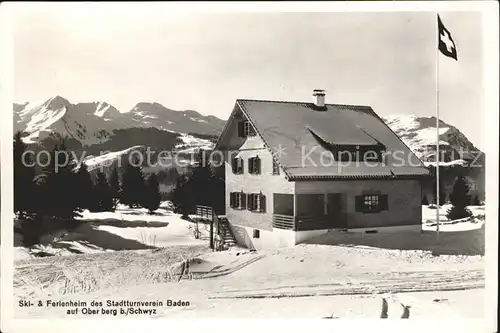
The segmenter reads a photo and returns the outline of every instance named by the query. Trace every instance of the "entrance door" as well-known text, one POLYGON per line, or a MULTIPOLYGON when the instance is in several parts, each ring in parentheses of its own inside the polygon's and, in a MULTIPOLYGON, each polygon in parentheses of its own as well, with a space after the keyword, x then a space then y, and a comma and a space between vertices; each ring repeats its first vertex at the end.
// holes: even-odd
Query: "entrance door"
POLYGON ((339 193, 331 193, 327 195, 327 218, 332 228, 347 228, 345 216, 345 213, 343 209, 343 202, 344 196, 339 193))

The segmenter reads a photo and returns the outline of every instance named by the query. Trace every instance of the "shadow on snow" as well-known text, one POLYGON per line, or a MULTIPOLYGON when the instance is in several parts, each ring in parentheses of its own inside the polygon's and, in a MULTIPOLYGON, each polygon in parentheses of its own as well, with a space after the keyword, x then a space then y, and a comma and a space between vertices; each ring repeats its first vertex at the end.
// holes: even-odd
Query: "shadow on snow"
POLYGON ((368 234, 357 232, 330 232, 324 235, 305 241, 306 244, 316 244, 342 246, 362 246, 385 249, 398 250, 415 250, 430 251, 434 255, 484 255, 485 229, 484 223, 481 228, 471 230, 457 231, 441 231, 437 240, 436 231, 423 231, 422 233, 406 232, 368 234))

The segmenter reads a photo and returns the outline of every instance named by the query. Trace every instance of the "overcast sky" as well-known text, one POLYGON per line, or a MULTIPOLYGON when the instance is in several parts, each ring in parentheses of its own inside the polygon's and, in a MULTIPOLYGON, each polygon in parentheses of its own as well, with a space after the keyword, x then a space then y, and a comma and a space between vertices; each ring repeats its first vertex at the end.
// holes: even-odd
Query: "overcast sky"
MULTIPOLYGON (((316 88, 327 90, 327 103, 370 104, 380 116, 398 113, 432 117, 436 111, 436 14, 431 12, 351 13, 211 13, 171 14, 154 6, 132 11, 115 6, 101 7, 80 5, 78 10, 52 6, 45 10, 36 7, 20 12, 14 19, 15 47, 15 100, 19 102, 43 100, 58 94, 73 102, 103 100, 125 112, 139 102, 158 102, 171 109, 190 109, 227 119, 237 98, 310 101, 312 90, 316 88)), ((483 118, 482 95, 482 32, 481 14, 472 12, 441 12, 441 18, 456 42, 459 61, 440 55, 440 118, 462 130, 477 147, 483 147, 481 132, 483 118)))

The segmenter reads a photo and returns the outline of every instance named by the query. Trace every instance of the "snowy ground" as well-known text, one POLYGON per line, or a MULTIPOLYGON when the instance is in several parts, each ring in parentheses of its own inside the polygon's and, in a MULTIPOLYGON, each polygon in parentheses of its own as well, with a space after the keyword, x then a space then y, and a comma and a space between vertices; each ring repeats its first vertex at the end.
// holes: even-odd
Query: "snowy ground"
MULTIPOLYGON (((149 215, 146 209, 133 209, 120 205, 115 212, 92 213, 85 210, 81 219, 87 221, 70 234, 62 232, 58 235, 53 235, 55 240, 49 239, 43 244, 34 247, 30 252, 35 253, 42 251, 55 256, 91 253, 107 251, 152 249, 170 246, 207 245, 209 234, 208 226, 200 224, 201 239, 194 239, 194 223, 182 220, 178 214, 174 214, 169 208, 169 204, 163 203, 163 207, 156 211, 154 215, 149 215)), ((27 249, 20 247, 15 247, 15 259, 26 259, 30 256, 27 249)))
MULTIPOLYGON (((368 234, 333 232, 292 248, 253 252, 237 248, 223 252, 211 252, 208 248, 208 231, 202 227, 203 239, 194 239, 189 222, 180 219, 178 215, 162 208, 152 217, 139 210, 129 210, 122 207, 115 213, 86 213, 84 219, 90 221, 75 234, 65 236, 45 247, 65 249, 61 254, 70 254, 72 249, 84 254, 30 259, 16 261, 15 291, 18 298, 49 297, 53 300, 75 299, 76 294, 79 300, 161 300, 188 301, 191 305, 184 307, 157 306, 155 317, 308 317, 321 318, 329 316, 344 318, 357 317, 376 318, 380 316, 382 296, 389 300, 389 317, 400 318, 403 308, 401 304, 410 305, 411 318, 446 317, 479 317, 483 316, 484 276, 484 217, 484 207, 471 207, 476 218, 469 221, 446 221, 444 208, 439 243, 436 242, 435 209, 423 207, 424 233, 368 234), (190 273, 177 280, 184 259, 197 257, 190 265, 190 273)), ((16 308, 16 316, 47 316, 66 317, 65 312, 60 309, 34 308, 16 308)))

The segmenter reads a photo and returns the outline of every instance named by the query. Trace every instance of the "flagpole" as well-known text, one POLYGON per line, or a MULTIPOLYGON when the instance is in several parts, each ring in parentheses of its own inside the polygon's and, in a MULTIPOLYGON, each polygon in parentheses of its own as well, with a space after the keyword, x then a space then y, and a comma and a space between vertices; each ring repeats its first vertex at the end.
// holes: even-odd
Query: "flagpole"
MULTIPOLYGON (((436 60, 436 231, 437 241, 439 241, 440 224, 439 211, 440 207, 439 169, 439 162, 440 152, 439 145, 440 141, 439 128, 439 37, 439 27, 437 27, 436 32, 436 60)), ((438 13, 436 19, 436 25, 438 25, 438 13)))

